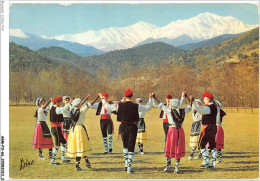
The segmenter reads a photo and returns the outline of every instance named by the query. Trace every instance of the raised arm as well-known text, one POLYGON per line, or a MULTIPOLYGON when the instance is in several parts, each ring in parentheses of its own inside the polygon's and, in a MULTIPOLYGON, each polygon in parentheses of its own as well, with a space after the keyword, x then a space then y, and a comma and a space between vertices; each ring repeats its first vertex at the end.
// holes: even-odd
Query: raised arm
POLYGON ((50 104, 51 100, 51 98, 43 107, 43 109, 46 109, 49 104, 50 104))
POLYGON ((198 106, 196 102, 193 102, 196 110, 197 110, 198 113, 204 115, 212 113, 211 112, 210 108, 207 106, 206 106, 202 108, 198 106))
POLYGON ((149 100, 147 104, 145 105, 140 105, 139 103, 138 108, 138 112, 143 112, 150 111, 152 106, 152 99, 153 98, 149 97, 149 100))
POLYGON ((187 93, 186 95, 186 91, 183 91, 182 94, 180 101, 180 106, 181 106, 183 102, 185 97, 186 97, 187 93))
POLYGON ((92 103, 87 102, 83 105, 82 106, 80 109, 81 114, 82 113, 86 113, 91 104, 92 103))
POLYGON ((110 112, 116 111, 117 113, 118 108, 118 104, 110 104, 103 99, 102 98, 102 103, 105 108, 106 109, 112 111, 110 112))
POLYGON ((94 105, 94 104, 100 97, 98 94, 97 97, 89 104, 93 105, 94 105))
POLYGON ((160 101, 153 92, 152 94, 153 100, 153 105, 158 108, 164 110, 162 111, 169 112, 170 110, 171 109, 167 110, 169 109, 161 102, 160 101))
POLYGON ((188 105, 185 109, 185 114, 189 113, 191 110, 192 110, 190 105, 188 105))
POLYGON ((79 108, 86 103, 87 100, 89 99, 90 95, 89 95, 80 103, 79 108))
POLYGON ((64 110, 69 109, 70 109, 70 104, 68 104, 62 107, 57 107, 56 110, 56 114, 63 114, 64 110))

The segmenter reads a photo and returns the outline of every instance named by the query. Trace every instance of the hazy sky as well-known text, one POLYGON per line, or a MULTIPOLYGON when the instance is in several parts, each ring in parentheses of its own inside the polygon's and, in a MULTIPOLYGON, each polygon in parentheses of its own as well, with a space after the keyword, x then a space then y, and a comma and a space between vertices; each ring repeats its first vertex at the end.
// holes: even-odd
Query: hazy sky
POLYGON ((190 4, 184 3, 152 4, 154 3, 136 4, 82 4, 63 5, 57 4, 13 4, 10 8, 10 28, 15 29, 20 29, 23 31, 38 35, 45 35, 49 37, 64 34, 71 34, 83 32, 90 30, 98 30, 111 27, 125 27, 136 23, 142 21, 161 27, 166 25, 173 21, 187 19, 205 12, 210 12, 222 16, 232 16, 242 21, 247 24, 259 24, 258 11, 258 5, 241 3, 202 3, 194 3, 190 4))

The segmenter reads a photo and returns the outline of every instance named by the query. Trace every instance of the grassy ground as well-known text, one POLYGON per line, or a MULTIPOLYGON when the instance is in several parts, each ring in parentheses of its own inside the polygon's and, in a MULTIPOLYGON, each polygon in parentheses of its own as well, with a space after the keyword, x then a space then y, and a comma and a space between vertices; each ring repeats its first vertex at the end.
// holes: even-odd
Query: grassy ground
MULTIPOLYGON (((118 131, 118 124, 114 115, 112 117, 114 121, 115 129, 113 154, 103 155, 104 149, 100 128, 99 117, 95 116, 95 110, 88 110, 85 123, 92 144, 93 152, 89 157, 93 168, 82 172, 75 172, 75 159, 71 160, 71 163, 57 166, 50 165, 50 159, 42 161, 38 160, 38 150, 32 150, 32 142, 35 124, 34 114, 36 107, 24 106, 10 106, 10 164, 9 166, 10 178, 19 179, 115 179, 253 179, 259 177, 259 116, 258 109, 254 109, 252 114, 251 110, 245 110, 227 109, 227 116, 224 117, 223 126, 225 133, 225 148, 223 151, 223 159, 224 163, 218 164, 216 171, 207 170, 198 168, 201 164, 202 160, 197 160, 187 161, 190 150, 189 144, 189 136, 192 119, 190 112, 186 117, 184 123, 184 128, 186 139, 186 156, 181 159, 180 174, 168 173, 164 173, 163 170, 166 165, 166 159, 163 154, 164 146, 164 134, 162 126, 162 120, 158 118, 159 110, 154 108, 145 116, 149 141, 144 146, 145 155, 134 154, 133 168, 136 174, 127 175, 123 170, 124 163, 122 151, 122 142, 116 140, 118 131), (20 170, 20 158, 31 160, 34 160, 34 164, 20 170)), ((45 148, 42 153, 46 158, 49 152, 45 148)), ((84 167, 84 162, 82 161, 80 166, 84 167)), ((60 149, 57 157, 60 159, 60 149)))

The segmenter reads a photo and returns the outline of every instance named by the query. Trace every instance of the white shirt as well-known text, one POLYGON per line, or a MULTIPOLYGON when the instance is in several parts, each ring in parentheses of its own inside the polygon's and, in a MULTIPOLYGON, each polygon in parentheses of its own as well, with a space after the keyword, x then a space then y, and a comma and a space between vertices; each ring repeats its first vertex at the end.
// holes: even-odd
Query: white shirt
POLYGON ((37 122, 44 121, 46 121, 48 113, 48 112, 50 109, 51 108, 47 107, 44 109, 43 110, 44 105, 42 105, 42 106, 38 108, 37 113, 37 122))
MULTIPOLYGON (((70 114, 71 110, 70 112, 71 106, 69 103, 70 106, 66 109, 63 111, 63 117, 66 118, 70 118, 71 117, 70 114)), ((67 104, 66 103, 66 105, 67 105, 67 104)))
MULTIPOLYGON (((102 100, 102 106, 100 111, 100 115, 101 115, 105 114, 105 109, 103 101, 103 99, 105 103, 106 102, 103 98, 102 100)), ((90 108, 95 109, 97 109, 99 104, 100 103, 96 103, 91 106, 90 107, 90 108)), ((111 111, 109 110, 108 109, 106 114, 112 114, 111 113, 111 111)), ((113 101, 113 104, 115 104, 119 101, 113 101)))
POLYGON ((197 112, 196 112, 194 116, 194 112, 192 113, 193 121, 194 122, 198 122, 202 121, 202 115, 197 112))
MULTIPOLYGON (((139 118, 144 118, 147 111, 150 111, 152 107, 152 104, 149 104, 149 102, 147 103, 149 107, 149 110, 144 111, 140 111, 139 114, 139 118)), ((141 105, 140 103, 139 105, 141 105)))
MULTIPOLYGON (((175 125, 175 124, 172 117, 171 112, 171 108, 166 106, 162 103, 160 103, 157 107, 161 109, 167 114, 168 122, 169 124, 174 125, 175 125)), ((189 105, 183 110, 185 110, 185 114, 186 114, 191 111, 191 106, 189 105)), ((176 109, 179 114, 180 114, 180 113, 179 109, 176 109)))
MULTIPOLYGON (((157 107, 159 106, 155 101, 153 98, 153 104, 156 108, 160 109, 162 108, 160 107, 161 108, 157 107)), ((183 102, 185 97, 181 97, 180 103, 180 107, 181 106, 183 102)), ((161 118, 166 119, 166 111, 165 113, 164 111, 163 116, 163 117, 161 118)), ((168 109, 169 107, 169 105, 165 105, 167 106, 168 109)), ((168 115, 167 114, 167 116, 168 116, 168 115)))
MULTIPOLYGON (((87 102, 87 103, 84 104, 80 109, 80 115, 78 120, 76 124, 84 124, 85 116, 88 109, 91 105, 91 104, 87 102)), ((75 107, 70 111, 75 111, 73 110, 78 108, 75 107)))
POLYGON ((64 111, 70 108, 70 104, 68 104, 62 107, 57 107, 55 111, 57 115, 58 114, 63 114, 64 111))
MULTIPOLYGON (((138 104, 138 112, 145 112, 150 110, 152 105, 152 99, 149 98, 149 100, 147 104, 146 105, 142 105, 138 104)), ((107 110, 114 111, 118 112, 116 111, 118 111, 119 104, 110 104, 103 99, 102 102, 104 106, 107 110)))
MULTIPOLYGON (((198 106, 196 103, 194 104, 196 111, 197 109, 198 113, 204 115, 212 113, 211 112, 210 107, 208 106, 203 107, 203 108, 198 106)), ((213 104, 214 103, 210 102, 209 105, 213 104)))

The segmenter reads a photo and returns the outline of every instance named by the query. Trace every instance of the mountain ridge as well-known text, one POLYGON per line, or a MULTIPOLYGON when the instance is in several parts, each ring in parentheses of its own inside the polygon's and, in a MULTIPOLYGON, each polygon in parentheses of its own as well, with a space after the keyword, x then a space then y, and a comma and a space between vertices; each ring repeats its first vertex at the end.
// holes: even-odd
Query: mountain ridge
POLYGON ((88 56, 100 54, 105 53, 104 51, 99 50, 94 47, 84 45, 74 42, 65 41, 61 41, 53 39, 48 39, 37 36, 29 33, 25 33, 18 29, 13 29, 11 30, 10 31, 10 42, 14 42, 20 45, 26 46, 27 47, 32 50, 37 50, 44 47, 48 47, 55 46, 64 48, 69 50, 81 56, 88 56))
POLYGON ((80 33, 74 34, 68 34, 51 37, 60 40, 75 41, 85 45, 93 46, 101 50, 106 51, 110 51, 118 49, 125 49, 133 47, 139 43, 147 39, 151 38, 156 39, 163 38, 174 39, 184 34, 185 34, 194 40, 201 40, 208 39, 224 34, 235 34, 244 32, 259 26, 257 25, 248 25, 231 16, 225 17, 206 12, 191 18, 183 20, 174 21, 165 26, 161 27, 156 26, 142 21, 126 27, 112 27, 95 31, 92 30, 80 33), (237 28, 230 28, 235 27, 237 28))

